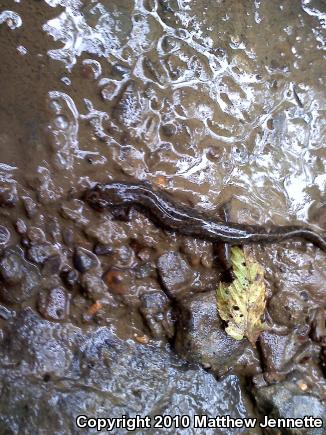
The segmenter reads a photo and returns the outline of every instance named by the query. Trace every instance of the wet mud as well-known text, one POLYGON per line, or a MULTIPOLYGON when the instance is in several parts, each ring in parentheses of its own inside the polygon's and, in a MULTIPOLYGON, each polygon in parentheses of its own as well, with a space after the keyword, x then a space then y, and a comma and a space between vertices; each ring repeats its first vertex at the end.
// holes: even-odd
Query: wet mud
MULTIPOLYGON (((127 213, 97 212, 85 200, 85 193, 101 182, 144 182, 168 192, 176 202, 217 217, 227 208, 228 220, 242 224, 308 226, 320 234, 326 234, 325 70, 326 6, 323 0, 227 1, 122 0, 118 1, 46 0, 3 0, 0 5, 1 98, 0 110, 0 434, 78 434, 75 416, 110 417, 169 414, 245 417, 302 417, 307 414, 326 418, 326 252, 299 240, 252 247, 252 252, 266 270, 267 304, 265 319, 270 328, 262 333, 255 348, 247 341, 235 341, 228 336, 216 310, 215 291, 226 270, 215 243, 161 229, 136 209, 127 213)), ((258 429, 181 429, 182 434, 280 433, 258 429)), ((325 428, 287 433, 322 434, 325 428)), ((176 433, 174 429, 152 429, 145 433, 176 433)), ((96 433, 91 428, 81 433, 96 433)))

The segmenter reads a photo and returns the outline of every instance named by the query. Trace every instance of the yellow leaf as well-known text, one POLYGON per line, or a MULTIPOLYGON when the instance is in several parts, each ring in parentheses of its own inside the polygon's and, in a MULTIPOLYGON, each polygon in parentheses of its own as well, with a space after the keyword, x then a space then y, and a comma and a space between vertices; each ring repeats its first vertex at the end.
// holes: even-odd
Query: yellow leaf
POLYGON ((254 345, 260 333, 265 329, 265 325, 261 319, 265 309, 266 301, 266 292, 264 280, 264 268, 252 258, 247 247, 243 250, 238 247, 231 247, 231 260, 233 268, 234 280, 231 284, 220 283, 217 292, 217 306, 220 317, 227 323, 226 331, 228 335, 237 340, 242 340, 245 336, 254 345))

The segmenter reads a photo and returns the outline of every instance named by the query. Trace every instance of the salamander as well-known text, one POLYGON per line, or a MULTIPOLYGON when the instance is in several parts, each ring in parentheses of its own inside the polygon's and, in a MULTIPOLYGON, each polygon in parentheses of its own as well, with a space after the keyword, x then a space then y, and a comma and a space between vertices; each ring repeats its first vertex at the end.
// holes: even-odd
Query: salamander
POLYGON ((219 219, 209 218, 205 213, 173 201, 168 194, 157 188, 152 187, 146 183, 137 183, 133 184, 122 182, 114 182, 107 184, 98 184, 87 192, 85 199, 92 207, 98 210, 109 209, 125 210, 130 208, 134 208, 145 214, 156 224, 165 229, 175 231, 181 234, 215 242, 223 242, 232 245, 239 245, 251 243, 266 243, 279 242, 287 239, 300 238, 317 246, 326 252, 326 238, 311 229, 299 226, 273 226, 267 227, 256 225, 249 225, 223 221, 219 219))

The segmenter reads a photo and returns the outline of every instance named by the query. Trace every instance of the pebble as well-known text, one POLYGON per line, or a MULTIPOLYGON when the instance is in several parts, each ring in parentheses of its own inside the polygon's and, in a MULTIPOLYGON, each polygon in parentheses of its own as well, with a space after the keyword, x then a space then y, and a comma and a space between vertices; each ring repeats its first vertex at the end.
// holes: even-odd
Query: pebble
POLYGON ((27 236, 32 244, 43 243, 47 242, 46 241, 46 237, 44 231, 40 228, 33 226, 32 226, 28 229, 27 234, 27 236))
POLYGON ((14 183, 6 182, 8 183, 1 183, 2 185, 0 188, 0 206, 3 207, 15 207, 18 201, 18 198, 16 186, 14 183))
POLYGON ((17 219, 15 226, 18 233, 18 234, 22 235, 26 233, 27 231, 27 227, 25 223, 22 219, 17 219))
POLYGON ((43 265, 47 259, 51 256, 58 254, 56 249, 49 242, 30 246, 27 253, 27 258, 31 261, 36 264, 43 265))
POLYGON ((146 335, 140 336, 136 334, 134 336, 136 341, 141 344, 144 344, 145 345, 149 343, 149 337, 146 335))
POLYGON ((140 249, 137 253, 137 257, 143 261, 149 261, 152 253, 150 249, 144 248, 142 249, 140 249))
POLYGON ((150 289, 147 289, 140 298, 141 302, 140 313, 141 313, 147 326, 151 332, 152 336, 157 339, 172 338, 174 335, 174 321, 171 308, 170 301, 163 291, 158 289, 154 291, 150 291, 150 289))
POLYGON ((11 235, 9 230, 5 226, 1 225, 0 226, 0 245, 5 245, 9 242, 10 238, 11 235))
POLYGON ((15 311, 13 310, 11 310, 6 307, 2 305, 0 305, 0 318, 5 319, 3 320, 8 320, 14 317, 15 315, 15 311))
POLYGON ((151 276, 155 277, 157 276, 156 269, 155 265, 151 263, 147 263, 137 266, 134 270, 136 278, 141 279, 147 278, 151 276))
POLYGON ((134 267, 137 263, 137 262, 134 250, 130 247, 125 245, 120 246, 122 247, 117 248, 112 256, 112 260, 117 268, 125 269, 126 268, 130 268, 134 267))
POLYGON ((29 197, 22 197, 24 205, 25 210, 27 217, 31 219, 36 213, 37 209, 37 204, 29 197))
POLYGON ((24 260, 22 252, 17 252, 11 249, 6 249, 0 261, 0 279, 4 282, 0 287, 0 298, 6 302, 13 303, 20 303, 31 297, 39 284, 39 275, 36 268, 24 260))
POLYGON ((100 92, 101 96, 104 101, 111 101, 114 96, 115 96, 117 89, 117 85, 115 82, 111 81, 110 83, 106 84, 100 92))
POLYGON ((74 255, 74 265, 77 270, 82 273, 84 273, 99 266, 101 264, 100 263, 96 255, 90 251, 86 249, 81 247, 77 247, 75 250, 74 255))
POLYGON ((23 278, 25 271, 24 267, 23 260, 19 255, 12 251, 8 250, 4 254, 0 262, 0 277, 4 280, 6 284, 13 285, 19 284, 23 278))
POLYGON ((49 320, 54 320, 58 321, 60 320, 64 320, 67 314, 68 301, 68 297, 66 292, 64 288, 60 287, 56 287, 49 290, 42 290, 39 295, 38 302, 38 309, 41 315, 45 318, 49 320))
POLYGON ((44 263, 43 266, 42 270, 43 274, 48 275, 54 275, 59 273, 61 266, 61 258, 59 254, 54 254, 47 258, 44 263))
POLYGON ((107 287, 105 283, 99 275, 92 270, 83 274, 81 278, 81 285, 87 294, 88 298, 92 299, 94 302, 102 298, 107 295, 107 287))
POLYGON ((172 297, 177 297, 185 288, 189 286, 192 281, 193 277, 193 272, 189 265, 178 252, 171 251, 163 254, 158 260, 157 265, 159 275, 164 286, 168 293, 172 297))
POLYGON ((67 268, 67 267, 62 270, 60 275, 63 282, 68 288, 73 288, 78 282, 78 275, 76 271, 70 268, 67 268))
POLYGON ((106 244, 97 244, 94 249, 94 253, 97 255, 112 255, 113 253, 113 249, 112 245, 106 244))

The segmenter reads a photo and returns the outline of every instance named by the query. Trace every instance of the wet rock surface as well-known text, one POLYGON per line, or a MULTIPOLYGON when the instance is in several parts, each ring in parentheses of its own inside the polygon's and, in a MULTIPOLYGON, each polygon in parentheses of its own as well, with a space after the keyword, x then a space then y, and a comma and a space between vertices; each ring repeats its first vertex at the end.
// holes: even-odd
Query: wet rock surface
MULTIPOLYGON (((302 418, 306 416, 311 416, 315 418, 319 418, 323 420, 323 426, 325 426, 326 407, 322 403, 319 398, 304 393, 294 384, 285 382, 277 385, 273 385, 259 389, 255 394, 256 399, 264 413, 270 415, 271 418, 302 418)), ((287 433, 292 434, 306 434, 321 435, 325 433, 325 427, 320 428, 286 429, 287 433)))
MULTIPOLYGON (((168 349, 154 344, 144 345, 134 342, 121 340, 108 327, 81 329, 69 323, 63 325, 50 323, 29 310, 24 311, 12 322, 8 323, 5 329, 0 352, 1 356, 0 371, 2 381, 2 391, 6 398, 1 404, 0 420, 3 433, 32 433, 47 432, 49 427, 55 427, 57 433, 80 433, 74 425, 75 417, 86 412, 98 417, 106 417, 109 409, 111 417, 120 417, 123 413, 130 416, 163 414, 178 415, 206 414, 212 416, 229 410, 234 417, 254 416, 250 403, 242 393, 238 377, 230 375, 219 381, 202 369, 189 367, 168 349)), ((189 434, 192 430, 184 429, 180 433, 189 434)), ((208 429, 205 433, 212 434, 217 431, 208 429)), ((120 430, 119 433, 126 434, 128 430, 120 430)), ((229 433, 243 433, 238 430, 229 433)), ((176 433, 170 429, 166 433, 176 433)))
POLYGON ((41 315, 48 320, 52 320, 56 321, 60 320, 64 320, 67 315, 68 307, 68 296, 65 289, 59 287, 57 288, 53 288, 47 291, 42 291, 39 295, 38 305, 38 309, 41 315))
POLYGON ((190 288, 193 277, 193 273, 187 262, 182 258, 181 254, 174 252, 167 252, 158 259, 157 266, 160 278, 164 287, 166 291, 170 297, 175 298, 181 297, 182 294, 190 288))
POLYGON ((82 273, 83 273, 91 269, 93 269, 100 265, 98 258, 91 252, 83 248, 79 247, 75 249, 74 258, 74 265, 77 270, 82 273))
POLYGON ((22 251, 19 249, 7 249, 3 254, 0 260, 0 277, 1 279, 0 294, 1 299, 5 302, 14 303, 20 303, 32 297, 39 285, 39 275, 37 269, 34 267, 24 259, 22 251))
POLYGON ((177 318, 175 345, 176 350, 185 359, 199 363, 204 367, 211 370, 215 374, 220 377, 230 372, 239 372, 245 375, 255 375, 261 371, 259 358, 257 352, 248 342, 244 340, 240 342, 233 339, 226 334, 223 327, 222 322, 217 313, 215 291, 202 294, 196 295, 181 302, 178 307, 179 311, 177 318))
POLYGON ((144 319, 154 338, 162 338, 166 337, 170 340, 174 335, 175 331, 174 327, 175 319, 173 318, 173 314, 170 302, 165 293, 159 290, 155 291, 145 292, 141 297, 141 304, 140 311, 144 319))
MULTIPOLYGON (((258 415, 301 416, 303 412, 325 413, 326 394, 325 253, 299 240, 252 248, 255 255, 266 271, 267 301, 265 320, 269 328, 259 337, 256 347, 229 338, 216 312, 215 289, 224 274, 224 260, 217 254, 224 250, 212 243, 162 230, 136 209, 125 213, 97 212, 84 203, 85 191, 101 181, 145 181, 170 193, 176 202, 201 210, 215 219, 226 204, 230 221, 248 224, 301 224, 325 234, 325 182, 326 160, 324 139, 325 59, 321 54, 325 42, 323 1, 214 1, 106 1, 45 0, 29 2, 2 0, 0 7, 1 93, 0 104, 0 375, 1 379, 0 432, 6 434, 55 433, 78 433, 73 419, 79 412, 101 417, 144 414, 258 415)), ((202 433, 232 433, 232 429, 205 429, 202 433)), ((192 428, 181 433, 195 433, 192 428)))

